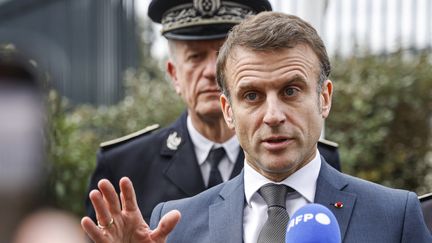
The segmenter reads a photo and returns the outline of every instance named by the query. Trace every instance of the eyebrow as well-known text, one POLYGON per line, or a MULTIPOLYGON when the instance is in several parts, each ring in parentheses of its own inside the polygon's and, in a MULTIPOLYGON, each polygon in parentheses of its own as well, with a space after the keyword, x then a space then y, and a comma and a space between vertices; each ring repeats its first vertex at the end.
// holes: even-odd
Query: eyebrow
POLYGON ((298 75, 300 74, 295 74, 294 76, 288 79, 286 79, 288 83, 289 82, 301 82, 306 83, 307 81, 304 76, 298 75))
POLYGON ((245 83, 247 84, 242 84, 238 85, 236 90, 240 91, 245 90, 256 89, 256 86, 253 85, 249 83, 245 83))
MULTIPOLYGON (((307 81, 303 76, 296 74, 294 76, 283 80, 284 81, 280 81, 285 85, 292 83, 299 82, 306 84, 307 84, 307 81)), ((244 81, 240 80, 238 86, 238 90, 251 89, 256 89, 256 86, 252 84, 256 82, 257 81, 244 81)))

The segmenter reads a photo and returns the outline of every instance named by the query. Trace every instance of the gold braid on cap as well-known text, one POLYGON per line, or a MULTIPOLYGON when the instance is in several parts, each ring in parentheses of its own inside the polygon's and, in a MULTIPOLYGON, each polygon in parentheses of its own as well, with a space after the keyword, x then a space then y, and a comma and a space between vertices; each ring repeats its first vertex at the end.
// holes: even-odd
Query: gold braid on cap
POLYGON ((162 34, 169 31, 182 28, 194 26, 217 24, 237 24, 250 15, 255 15, 256 11, 245 5, 229 1, 211 0, 194 0, 194 3, 183 4, 167 10, 161 20, 162 26, 162 34))

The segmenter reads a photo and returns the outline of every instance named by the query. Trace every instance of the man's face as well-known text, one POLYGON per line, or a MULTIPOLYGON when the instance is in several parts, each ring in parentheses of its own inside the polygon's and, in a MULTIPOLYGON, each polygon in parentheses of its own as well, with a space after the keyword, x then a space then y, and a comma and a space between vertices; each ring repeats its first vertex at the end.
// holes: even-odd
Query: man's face
POLYGON ((174 41, 173 57, 168 63, 167 68, 168 72, 172 79, 176 91, 184 100, 188 107, 189 114, 193 116, 197 116, 202 118, 221 117, 222 115, 219 102, 220 91, 215 80, 216 70, 216 64, 217 52, 223 43, 223 39, 218 40, 194 41, 174 41))
POLYGON ((231 104, 226 96, 222 95, 220 100, 226 121, 230 128, 234 129, 241 145, 245 152, 246 160, 253 168, 266 177, 275 181, 281 181, 312 160, 316 154, 317 144, 323 124, 324 119, 328 116, 331 104, 332 84, 330 80, 325 81, 322 91, 318 94, 319 63, 315 54, 308 45, 298 45, 293 48, 280 50, 272 52, 258 52, 239 47, 234 50, 228 60, 226 66, 227 87, 231 95, 231 104))

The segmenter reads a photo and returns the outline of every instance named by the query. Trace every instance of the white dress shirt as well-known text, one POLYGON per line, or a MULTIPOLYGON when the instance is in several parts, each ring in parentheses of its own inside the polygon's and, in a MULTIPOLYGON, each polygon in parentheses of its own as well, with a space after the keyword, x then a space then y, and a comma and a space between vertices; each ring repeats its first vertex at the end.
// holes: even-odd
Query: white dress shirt
POLYGON ((206 160, 211 149, 214 148, 224 147, 226 154, 219 164, 218 167, 222 177, 223 181, 229 180, 231 174, 234 168, 235 163, 240 150, 240 146, 236 136, 235 135, 224 143, 220 144, 209 140, 202 135, 195 129, 193 125, 190 117, 188 115, 187 120, 187 128, 190 136, 193 143, 196 157, 201 170, 201 171, 205 185, 207 186, 209 180, 211 168, 211 164, 206 160))
POLYGON ((263 176, 256 171, 245 161, 244 170, 244 185, 246 204, 244 209, 243 224, 243 234, 244 243, 256 243, 258 238, 259 233, 264 224, 267 219, 267 205, 262 197, 259 195, 258 190, 264 185, 268 183, 284 184, 296 190, 296 192, 287 196, 286 201, 286 207, 287 211, 290 216, 300 208, 308 203, 314 202, 314 200, 316 189, 316 183, 320 169, 321 163, 320 155, 318 149, 315 158, 309 163, 284 180, 278 183, 273 182, 263 176))

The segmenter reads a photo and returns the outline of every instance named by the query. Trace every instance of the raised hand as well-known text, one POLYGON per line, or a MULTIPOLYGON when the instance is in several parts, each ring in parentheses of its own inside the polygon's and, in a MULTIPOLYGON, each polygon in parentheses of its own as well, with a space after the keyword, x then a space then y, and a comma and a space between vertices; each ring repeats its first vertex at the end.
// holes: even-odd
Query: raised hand
POLYGON ((168 235, 173 229, 180 219, 180 212, 176 210, 170 212, 161 219, 157 228, 152 231, 144 220, 138 207, 134 190, 132 183, 128 178, 124 177, 119 181, 120 189, 120 202, 116 192, 113 186, 108 180, 104 179, 100 180, 98 184, 99 190, 94 190, 90 192, 90 198, 96 213, 98 224, 97 226, 89 217, 84 217, 81 222, 82 228, 94 242, 99 243, 159 243, 166 242, 168 235))

